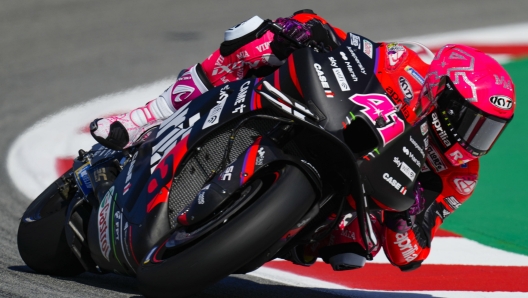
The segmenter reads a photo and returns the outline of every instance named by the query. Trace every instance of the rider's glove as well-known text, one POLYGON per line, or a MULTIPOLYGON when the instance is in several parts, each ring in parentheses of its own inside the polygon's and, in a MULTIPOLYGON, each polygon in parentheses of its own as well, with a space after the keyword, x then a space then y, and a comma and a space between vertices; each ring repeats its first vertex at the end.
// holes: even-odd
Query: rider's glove
MULTIPOLYGON (((306 43, 311 37, 312 33, 310 27, 296 20, 289 18, 278 18, 275 22, 283 27, 283 33, 290 37, 294 40, 302 44, 306 43)), ((283 60, 287 58, 291 53, 297 49, 297 48, 292 42, 285 38, 281 36, 276 34, 273 40, 270 45, 273 52, 278 59, 283 60)))

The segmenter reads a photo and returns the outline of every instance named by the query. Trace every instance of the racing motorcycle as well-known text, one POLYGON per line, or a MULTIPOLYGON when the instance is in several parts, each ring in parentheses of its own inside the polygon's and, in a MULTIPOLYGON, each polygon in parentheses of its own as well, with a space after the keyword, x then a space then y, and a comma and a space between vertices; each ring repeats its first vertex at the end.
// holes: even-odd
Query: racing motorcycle
MULTIPOLYGON (((233 273, 249 272, 276 258, 287 258, 295 247, 319 241, 326 237, 352 205, 358 217, 362 239, 371 247, 377 243, 369 214, 373 210, 405 211, 414 203, 413 187, 424 160, 420 153, 425 147, 424 119, 408 124, 403 116, 401 106, 385 93, 375 75, 376 43, 358 35, 348 34, 348 39, 332 51, 313 45, 296 50, 282 66, 268 76, 241 80, 217 87, 189 103, 148 133, 135 145, 125 150, 115 150, 96 144, 88 152, 80 150, 71 170, 60 177, 32 202, 23 215, 18 232, 18 246, 21 257, 28 266, 39 273, 72 277, 83 272, 106 273, 111 272, 138 277, 140 292, 150 297, 183 297, 193 294, 233 273), (117 173, 112 185, 99 199, 94 193, 93 177, 106 174, 97 170, 110 165, 117 173), (360 49, 359 45, 369 43, 374 47, 370 54, 360 49)), ((335 270, 355 269, 354 264, 332 264, 335 270)), ((373 258, 368 247, 364 253, 367 259, 373 258)), ((276 25, 270 22, 270 27, 281 33, 276 25)))

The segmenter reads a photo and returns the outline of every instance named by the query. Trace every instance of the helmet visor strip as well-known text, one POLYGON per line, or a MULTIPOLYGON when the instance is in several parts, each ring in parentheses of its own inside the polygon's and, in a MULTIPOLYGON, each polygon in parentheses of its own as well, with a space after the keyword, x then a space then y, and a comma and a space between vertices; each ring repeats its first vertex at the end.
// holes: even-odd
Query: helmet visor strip
POLYGON ((471 152, 475 155, 483 155, 487 153, 511 119, 503 119, 488 114, 482 111, 473 105, 467 100, 457 91, 449 78, 448 78, 444 89, 438 98, 437 103, 438 111, 447 123, 447 127, 454 133, 460 144, 467 150, 471 152))

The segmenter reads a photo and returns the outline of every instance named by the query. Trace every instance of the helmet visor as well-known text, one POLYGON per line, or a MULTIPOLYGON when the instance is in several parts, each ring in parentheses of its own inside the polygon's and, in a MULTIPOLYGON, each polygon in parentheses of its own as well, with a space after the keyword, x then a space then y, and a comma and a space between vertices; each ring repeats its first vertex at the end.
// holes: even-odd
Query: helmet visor
POLYGON ((486 154, 498 138, 508 123, 511 119, 503 119, 488 114, 482 111, 465 99, 453 86, 454 86, 448 77, 447 81, 444 89, 437 99, 437 109, 447 123, 447 127, 456 134, 457 141, 467 150, 477 156, 486 154))

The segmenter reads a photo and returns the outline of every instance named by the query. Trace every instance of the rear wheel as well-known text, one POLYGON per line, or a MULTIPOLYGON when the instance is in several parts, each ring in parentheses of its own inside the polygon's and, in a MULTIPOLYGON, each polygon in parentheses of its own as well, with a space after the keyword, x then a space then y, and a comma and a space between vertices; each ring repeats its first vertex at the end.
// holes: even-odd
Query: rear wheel
POLYGON ((38 196, 28 207, 22 217, 18 230, 17 241, 19 253, 23 260, 30 268, 39 273, 52 275, 65 276, 72 276, 77 275, 85 271, 85 270, 68 245, 66 238, 64 227, 70 201, 75 194, 75 189, 70 189, 70 185, 64 182, 62 177, 53 183, 38 196))
POLYGON ((206 286, 221 280, 265 251, 271 245, 281 239, 302 217, 310 208, 316 197, 315 193, 309 181, 299 169, 290 165, 285 165, 281 170, 265 174, 254 179, 241 190, 241 196, 252 196, 250 205, 237 212, 228 219, 218 218, 221 224, 205 236, 181 245, 171 247, 169 240, 180 228, 158 243, 138 270, 138 277, 141 292, 148 297, 184 297, 199 292, 206 286))

